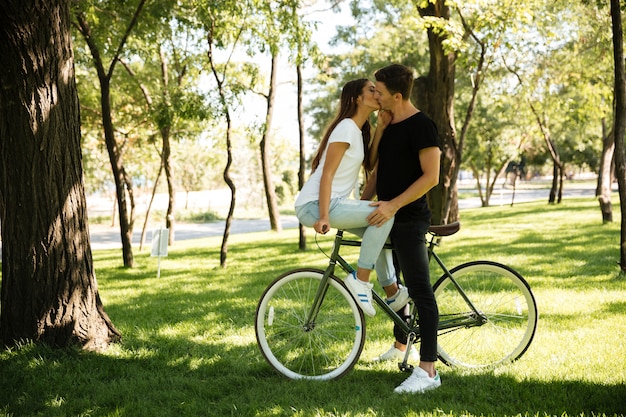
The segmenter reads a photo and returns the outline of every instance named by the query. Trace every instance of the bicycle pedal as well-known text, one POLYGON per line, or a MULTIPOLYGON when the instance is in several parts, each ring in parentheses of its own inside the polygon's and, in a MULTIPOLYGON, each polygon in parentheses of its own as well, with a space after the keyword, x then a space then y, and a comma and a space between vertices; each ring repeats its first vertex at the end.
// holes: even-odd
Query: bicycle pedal
POLYGON ((410 364, 401 362, 397 364, 399 368, 402 372, 406 372, 409 373, 413 371, 414 370, 414 366, 410 364))

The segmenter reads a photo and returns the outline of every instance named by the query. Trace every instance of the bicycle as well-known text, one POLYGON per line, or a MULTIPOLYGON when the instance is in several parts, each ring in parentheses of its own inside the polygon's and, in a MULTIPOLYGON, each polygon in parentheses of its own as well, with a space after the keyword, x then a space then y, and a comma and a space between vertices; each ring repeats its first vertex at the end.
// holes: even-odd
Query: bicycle
MULTIPOLYGON (((354 270, 339 254, 341 246, 360 246, 361 241, 343 238, 343 230, 337 230, 327 269, 300 268, 282 274, 266 287, 258 303, 255 320, 255 329, 258 346, 268 363, 281 374, 292 379, 328 380, 341 377, 351 370, 359 358, 365 342, 366 328, 363 313, 341 280, 334 273, 337 264, 347 273, 354 270)), ((526 280, 512 268, 496 262, 482 260, 464 263, 449 270, 434 250, 442 237, 451 236, 460 229, 460 223, 456 222, 446 225, 430 226, 427 244, 430 261, 434 259, 443 273, 433 286, 440 313, 438 336, 438 357, 445 365, 474 368, 488 368, 516 361, 526 352, 535 334, 538 318, 535 299, 526 280)), ((405 321, 387 305, 382 297, 372 290, 373 301, 408 335, 408 349, 420 338, 416 307, 412 304, 410 319, 405 321)), ((403 371, 412 371, 407 352, 399 367, 403 371)), ((385 249, 393 249, 392 245, 386 244, 385 249)))

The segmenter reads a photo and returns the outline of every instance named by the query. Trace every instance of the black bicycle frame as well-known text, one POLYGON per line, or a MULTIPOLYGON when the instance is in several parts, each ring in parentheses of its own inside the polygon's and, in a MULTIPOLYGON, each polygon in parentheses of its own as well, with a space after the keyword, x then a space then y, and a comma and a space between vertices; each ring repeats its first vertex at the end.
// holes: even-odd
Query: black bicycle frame
MULTIPOLYGON (((464 327, 480 326, 485 323, 484 315, 476 308, 438 255, 434 252, 436 235, 432 233, 432 237, 427 244, 428 248, 429 259, 434 258, 446 277, 450 280, 469 307, 469 311, 448 316, 443 320, 440 316, 438 331, 464 327)), ((338 254, 341 246, 350 246, 361 247, 361 241, 343 238, 343 230, 338 230, 333 245, 333 249, 329 258, 329 265, 325 270, 319 286, 305 326, 306 329, 312 329, 329 285, 328 282, 329 278, 334 272, 337 262, 346 273, 354 272, 354 268, 338 254)), ((385 313, 414 341, 420 337, 419 326, 411 326, 394 311, 387 304, 376 292, 372 290, 372 298, 385 313)), ((414 304, 410 317, 416 317, 417 311, 414 304)), ((385 243, 384 248, 393 250, 393 246, 385 243)))

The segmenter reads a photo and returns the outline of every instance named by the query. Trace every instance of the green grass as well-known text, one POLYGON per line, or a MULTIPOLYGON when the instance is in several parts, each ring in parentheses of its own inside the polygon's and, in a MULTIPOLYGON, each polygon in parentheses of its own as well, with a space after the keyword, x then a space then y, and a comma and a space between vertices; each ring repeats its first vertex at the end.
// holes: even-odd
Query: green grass
MULTIPOLYGON (((136 253, 136 269, 121 269, 119 251, 94 251, 99 288, 107 312, 123 335, 123 342, 100 354, 73 350, 55 350, 31 344, 0 352, 0 416, 369 416, 572 416, 626 415, 626 278, 619 273, 619 222, 603 225, 595 199, 566 199, 561 205, 549 206, 542 202, 461 211, 462 231, 442 242, 439 253, 449 266, 475 259, 490 259, 508 264, 526 276, 536 296, 540 314, 538 330, 530 349, 518 362, 492 371, 463 371, 439 365, 443 386, 427 394, 398 396, 391 392, 405 377, 394 364, 373 364, 367 360, 388 348, 391 341, 391 324, 380 314, 368 320, 366 346, 356 368, 340 380, 328 382, 290 381, 280 376, 267 365, 256 346, 253 323, 257 300, 268 283, 282 272, 300 266, 324 266, 325 260, 310 234, 308 251, 297 250, 297 230, 231 236, 226 270, 219 267, 220 237, 177 243, 161 261, 161 277, 157 279, 157 260, 146 253, 136 253)), ((332 237, 322 237, 321 247, 329 251, 332 237)), ((355 248, 347 248, 348 258, 355 259, 355 248)))
MULTIPOLYGON (((201 223, 210 222, 223 219, 219 214, 211 210, 179 209, 176 213, 176 218, 178 222, 197 223, 201 223)), ((112 218, 110 214, 93 213, 89 218, 90 224, 111 224, 112 218)), ((149 220, 153 223, 159 223, 165 219, 167 214, 165 210, 151 210, 149 220)), ((141 227, 145 220, 145 213, 141 213, 138 218, 135 219, 135 224, 141 227)))

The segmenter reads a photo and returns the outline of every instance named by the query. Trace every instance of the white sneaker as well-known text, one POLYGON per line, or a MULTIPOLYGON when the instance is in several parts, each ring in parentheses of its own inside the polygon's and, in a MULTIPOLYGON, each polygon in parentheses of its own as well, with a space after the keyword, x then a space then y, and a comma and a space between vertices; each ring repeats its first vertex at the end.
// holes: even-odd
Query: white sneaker
POLYGON ((420 393, 437 388, 441 385, 441 380, 438 372, 432 379, 426 371, 419 367, 415 367, 412 374, 407 379, 394 389, 394 393, 420 393))
POLYGON ((393 296, 388 298, 385 300, 388 306, 389 306, 396 312, 403 308, 410 300, 410 297, 407 288, 403 286, 399 286, 397 292, 393 296))
POLYGON ((359 306, 366 315, 370 316, 374 316, 376 312, 372 303, 372 292, 373 284, 364 282, 358 279, 355 272, 353 272, 348 274, 344 281, 346 286, 359 306))
MULTIPOLYGON (((391 348, 379 356, 373 359, 374 362, 378 362, 389 361, 394 360, 399 361, 403 360, 406 352, 399 349, 395 347, 395 344, 392 344, 391 348)), ((419 355, 416 351, 415 346, 411 346, 408 359, 411 361, 416 362, 419 360, 419 355)))

